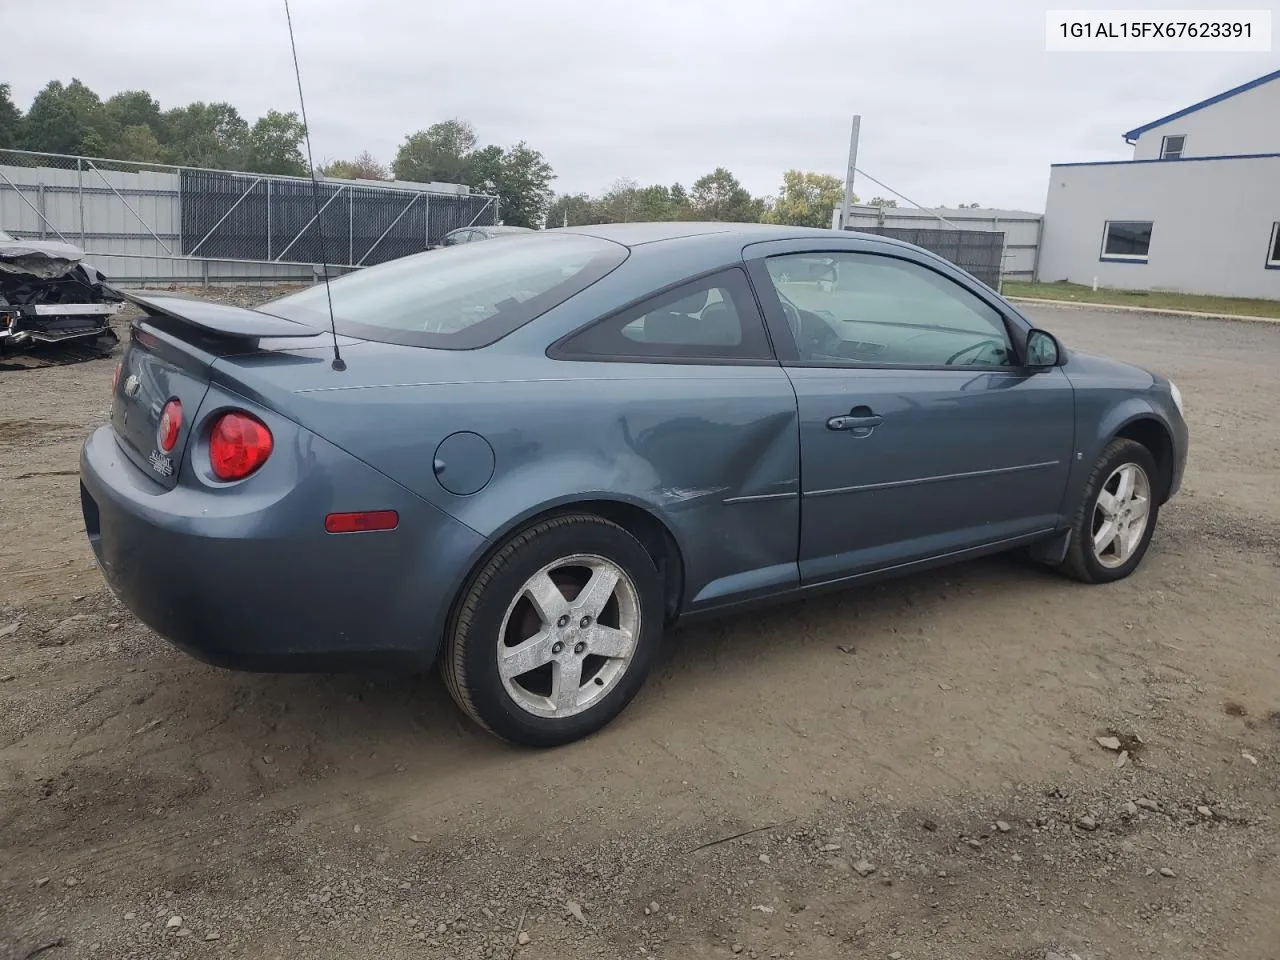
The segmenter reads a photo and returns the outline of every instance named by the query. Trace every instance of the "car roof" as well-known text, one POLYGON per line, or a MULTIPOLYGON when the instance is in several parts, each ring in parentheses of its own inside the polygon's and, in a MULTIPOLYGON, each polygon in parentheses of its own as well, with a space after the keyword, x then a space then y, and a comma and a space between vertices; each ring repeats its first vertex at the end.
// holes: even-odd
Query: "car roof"
POLYGON ((693 237, 715 238, 728 241, 739 241, 744 244, 776 240, 813 238, 846 239, 856 236, 893 243, 887 238, 847 231, 795 226, 755 223, 676 221, 662 221, 589 225, 553 228, 554 232, 567 232, 597 237, 631 247, 693 237))

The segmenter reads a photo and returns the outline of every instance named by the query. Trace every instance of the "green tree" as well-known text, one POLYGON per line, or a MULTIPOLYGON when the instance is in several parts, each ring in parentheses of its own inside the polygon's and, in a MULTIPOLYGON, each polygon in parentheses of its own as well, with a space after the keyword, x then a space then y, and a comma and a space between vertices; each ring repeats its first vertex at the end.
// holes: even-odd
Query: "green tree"
POLYGON ((468 171, 465 182, 474 187, 495 193, 500 199, 500 214, 504 224, 536 228, 542 226, 553 196, 550 184, 555 178, 553 169, 540 152, 521 142, 504 152, 495 147, 487 147, 471 155, 475 162, 468 171))
POLYGON ((680 183, 669 186, 657 184, 638 189, 636 193, 636 219, 644 221, 666 221, 684 219, 690 217, 688 193, 680 183))
POLYGON ((593 222, 609 223, 630 222, 640 219, 638 215, 638 196, 639 188, 637 182, 629 178, 621 178, 616 181, 595 200, 593 213, 597 219, 593 222))
POLYGON ((427 183, 435 181, 461 184, 468 171, 468 157, 478 144, 474 129, 465 121, 454 119, 436 124, 408 136, 397 152, 392 164, 392 169, 397 179, 427 183))
POLYGON ((22 143, 28 149, 57 153, 103 155, 118 137, 119 127, 107 114, 98 96, 78 79, 64 86, 60 81, 51 81, 36 96, 24 121, 22 143))
POLYGON ((0 148, 13 148, 18 146, 21 140, 23 118, 21 110, 12 101, 9 83, 0 83, 0 148))
POLYGON ((877 196, 868 201, 869 205, 885 208, 897 208, 897 201, 893 199, 887 199, 877 196))
POLYGON ((721 167, 695 181, 690 193, 690 211, 695 218, 731 222, 759 222, 765 208, 763 201, 752 197, 728 169, 721 167))
POLYGON ((167 161, 167 151, 157 138, 151 127, 145 124, 136 124, 122 129, 115 144, 109 151, 109 155, 115 158, 147 163, 162 163, 167 161))
POLYGON ((163 121, 169 133, 168 147, 171 161, 180 164, 218 169, 237 169, 242 167, 250 127, 234 106, 227 103, 194 102, 186 106, 172 109, 163 114, 163 121))
POLYGON ((771 223, 824 228, 830 226, 834 209, 843 202, 843 185, 838 178, 830 175, 792 169, 784 172, 781 190, 778 196, 772 200, 764 216, 765 221, 771 223))
POLYGON ((494 194, 498 193, 504 176, 505 150, 495 145, 489 145, 470 152, 464 157, 464 170, 457 182, 462 182, 479 191, 494 194))
POLYGON ((105 102, 104 107, 107 116, 123 131, 136 126, 146 126, 159 142, 167 137, 160 104, 149 92, 138 90, 130 90, 115 94, 105 102))
POLYGON ((348 179, 385 180, 390 178, 387 168, 378 161, 367 151, 363 151, 352 160, 336 160, 320 167, 319 172, 326 177, 348 179))
POLYGON ((283 113, 270 109, 267 114, 257 120, 249 131, 245 140, 244 164, 246 170, 257 173, 302 176, 307 175, 308 169, 301 147, 305 137, 305 128, 295 112, 283 113))
POLYGON ((603 222, 596 218, 595 203, 587 193, 557 195, 550 205, 546 217, 546 226, 550 228, 561 227, 566 225, 575 226, 603 222))

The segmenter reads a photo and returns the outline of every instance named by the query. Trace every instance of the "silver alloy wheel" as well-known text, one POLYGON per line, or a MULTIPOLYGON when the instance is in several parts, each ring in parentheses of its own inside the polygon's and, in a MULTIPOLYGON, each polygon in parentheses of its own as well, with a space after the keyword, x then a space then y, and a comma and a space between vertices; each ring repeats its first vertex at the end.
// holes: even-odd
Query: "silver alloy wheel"
POLYGON ((1131 558, 1142 540, 1148 524, 1151 501, 1151 485, 1146 472, 1135 463, 1124 463, 1115 469, 1103 485, 1096 502, 1091 529, 1093 554, 1100 565, 1109 569, 1121 566, 1131 558))
POLYGON ((520 708, 538 717, 563 718, 580 714, 605 698, 622 678, 630 664, 640 632, 641 618, 637 587, 618 565, 600 556, 582 554, 559 559, 532 574, 508 606, 498 634, 498 669, 504 688, 520 708))

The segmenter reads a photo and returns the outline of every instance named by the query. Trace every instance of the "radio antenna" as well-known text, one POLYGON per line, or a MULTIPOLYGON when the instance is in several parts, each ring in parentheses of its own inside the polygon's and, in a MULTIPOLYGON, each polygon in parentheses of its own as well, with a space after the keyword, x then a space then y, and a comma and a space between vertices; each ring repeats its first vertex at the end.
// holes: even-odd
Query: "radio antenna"
POLYGON ((319 240, 321 265, 324 271, 324 281, 327 300, 333 349, 332 370, 341 371, 346 369, 345 361, 341 358, 336 332, 336 323, 330 287, 329 268, 322 221, 319 188, 312 156, 309 125, 306 114, 301 77, 288 0, 283 0, 286 14, 299 97, 307 154, 307 161, 311 179, 315 221, 319 240))

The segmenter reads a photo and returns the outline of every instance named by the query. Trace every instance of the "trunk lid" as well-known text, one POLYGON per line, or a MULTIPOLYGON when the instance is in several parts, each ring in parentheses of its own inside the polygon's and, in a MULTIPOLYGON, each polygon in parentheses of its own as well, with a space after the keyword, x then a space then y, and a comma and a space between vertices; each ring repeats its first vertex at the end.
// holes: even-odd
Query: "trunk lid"
POLYGON ((257 351, 263 338, 283 338, 282 343, 295 343, 297 338, 314 338, 320 334, 315 328, 248 310, 176 296, 140 297, 121 291, 121 295, 141 308, 147 316, 133 322, 112 397, 111 423, 123 450, 139 468, 167 490, 177 484, 185 450, 190 442, 199 408, 208 391, 212 364, 221 357, 257 351), (164 451, 159 438, 164 407, 175 398, 181 405, 183 419, 173 449, 164 451))
POLYGON ((172 488, 177 482, 180 462, 191 432, 191 423, 208 388, 209 359, 142 322, 134 326, 123 353, 120 372, 113 394, 111 422, 122 447, 137 466, 166 488, 172 488), (171 451, 161 451, 159 431, 163 408, 173 398, 182 404, 182 423, 176 443, 171 451))

